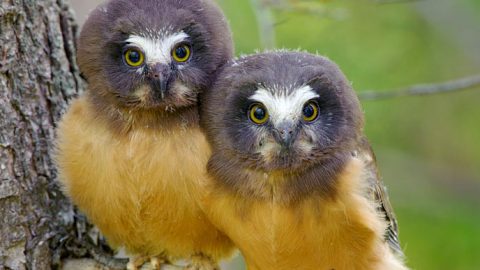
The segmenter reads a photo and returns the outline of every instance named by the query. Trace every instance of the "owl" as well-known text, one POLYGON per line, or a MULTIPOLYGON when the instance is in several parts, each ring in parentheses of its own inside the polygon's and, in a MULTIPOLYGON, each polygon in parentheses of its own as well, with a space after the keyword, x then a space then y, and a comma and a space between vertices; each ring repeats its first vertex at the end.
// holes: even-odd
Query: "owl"
POLYGON ((363 133, 363 115, 358 99, 347 80, 337 66, 326 58, 301 52, 275 51, 239 58, 229 63, 219 75, 215 85, 202 94, 201 124, 212 147, 212 155, 208 163, 208 176, 201 186, 202 206, 210 220, 236 244, 244 256, 249 270, 287 269, 358 270, 406 270, 397 235, 397 224, 382 182, 378 175, 374 155, 363 133))
POLYGON ((209 222, 197 203, 197 192, 200 176, 204 175, 210 152, 206 140, 199 127, 197 95, 211 85, 218 69, 232 57, 232 42, 229 27, 222 12, 212 0, 111 0, 100 6, 91 13, 80 34, 77 59, 81 70, 88 83, 87 91, 73 102, 59 124, 57 146, 57 163, 62 186, 75 205, 99 228, 113 248, 125 250, 131 256, 128 269, 136 269, 150 258, 157 269, 161 264, 182 258, 191 261, 187 269, 215 269, 219 259, 229 255, 233 248, 229 239, 209 222))

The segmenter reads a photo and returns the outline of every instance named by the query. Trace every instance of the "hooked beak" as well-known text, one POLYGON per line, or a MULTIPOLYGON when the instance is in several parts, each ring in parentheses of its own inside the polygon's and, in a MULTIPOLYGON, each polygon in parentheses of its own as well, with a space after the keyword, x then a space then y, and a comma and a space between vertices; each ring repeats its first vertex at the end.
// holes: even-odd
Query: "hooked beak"
POLYGON ((147 76, 151 81, 154 90, 156 94, 160 96, 161 99, 163 99, 168 89, 169 84, 171 80, 172 74, 171 68, 168 65, 164 64, 154 64, 148 68, 147 76))
POLYGON ((298 133, 298 130, 293 122, 287 121, 286 121, 279 124, 278 127, 274 128, 273 133, 273 135, 275 139, 282 147, 287 149, 291 147, 291 146, 295 140, 298 133))

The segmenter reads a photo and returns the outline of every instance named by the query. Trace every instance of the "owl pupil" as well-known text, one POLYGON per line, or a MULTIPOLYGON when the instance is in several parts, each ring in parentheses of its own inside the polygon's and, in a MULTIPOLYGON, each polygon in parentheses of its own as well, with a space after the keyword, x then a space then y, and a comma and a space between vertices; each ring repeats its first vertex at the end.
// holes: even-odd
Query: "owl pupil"
POLYGON ((140 60, 140 55, 139 53, 135 51, 131 51, 129 54, 129 58, 131 62, 132 61, 134 63, 138 63, 140 60))
POLYGON ((264 119, 266 115, 265 110, 261 108, 256 108, 254 114, 255 118, 259 119, 260 120, 264 119))
POLYGON ((176 56, 182 59, 186 57, 187 55, 187 51, 185 47, 178 47, 175 51, 176 56))
POLYGON ((304 116, 308 118, 312 117, 315 113, 313 106, 310 104, 306 106, 305 106, 303 110, 304 116))

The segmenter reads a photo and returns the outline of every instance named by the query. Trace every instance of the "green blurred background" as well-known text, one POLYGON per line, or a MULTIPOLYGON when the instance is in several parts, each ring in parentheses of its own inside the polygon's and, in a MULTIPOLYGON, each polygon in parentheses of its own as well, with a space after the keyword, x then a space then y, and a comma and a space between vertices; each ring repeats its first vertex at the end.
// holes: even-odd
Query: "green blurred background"
MULTIPOLYGON (((372 0, 292 0, 288 1, 262 0, 218 0, 231 24, 238 54, 248 54, 267 47, 302 49, 327 56, 340 66, 358 92, 365 90, 385 91, 414 84, 442 82, 480 73, 480 0, 436 0, 402 1, 395 3, 382 3, 372 0), (260 32, 259 23, 268 29, 260 32), (284 5, 270 5, 281 1, 284 5)), ((366 132, 376 152, 382 175, 389 189, 390 198, 399 220, 401 240, 410 268, 421 270, 475 270, 480 269, 480 87, 454 93, 420 97, 408 97, 386 100, 364 101, 363 106, 366 116, 366 132)), ((94 8, 99 0, 70 0, 81 24, 90 10, 94 8)), ((228 264, 228 269, 244 269, 240 258, 228 264)))

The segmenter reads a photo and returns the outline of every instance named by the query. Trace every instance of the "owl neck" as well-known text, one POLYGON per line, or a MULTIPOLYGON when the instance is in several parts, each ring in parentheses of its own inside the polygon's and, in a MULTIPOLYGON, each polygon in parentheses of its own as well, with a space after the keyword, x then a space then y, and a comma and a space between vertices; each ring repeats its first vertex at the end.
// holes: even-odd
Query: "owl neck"
POLYGON ((208 169, 218 185, 227 190, 239 196, 260 200, 273 200, 279 203, 288 205, 297 203, 312 196, 331 197, 335 196, 337 179, 353 155, 349 152, 345 151, 336 154, 324 159, 318 163, 303 170, 294 172, 288 171, 262 171, 244 167, 237 161, 233 161, 227 158, 220 153, 215 153, 210 160, 208 169))
POLYGON ((197 106, 191 106, 174 109, 176 110, 169 111, 162 109, 151 108, 153 109, 129 108, 121 107, 111 101, 90 93, 92 92, 87 92, 87 97, 93 106, 93 109, 99 118, 103 119, 112 130, 118 133, 128 133, 133 130, 143 129, 154 130, 157 132, 168 132, 177 128, 187 128, 198 127, 199 123, 198 110, 197 106))

